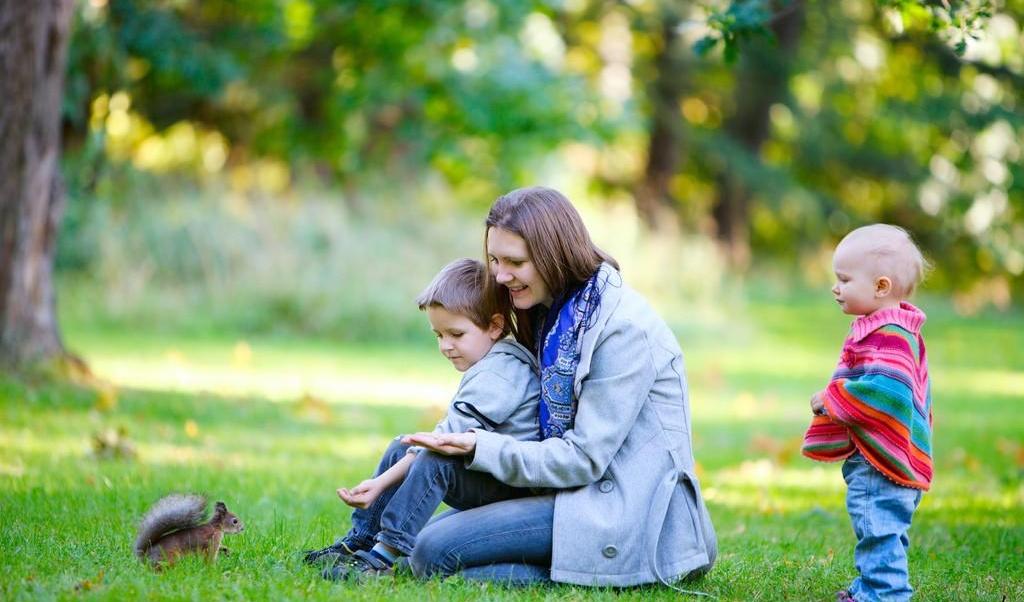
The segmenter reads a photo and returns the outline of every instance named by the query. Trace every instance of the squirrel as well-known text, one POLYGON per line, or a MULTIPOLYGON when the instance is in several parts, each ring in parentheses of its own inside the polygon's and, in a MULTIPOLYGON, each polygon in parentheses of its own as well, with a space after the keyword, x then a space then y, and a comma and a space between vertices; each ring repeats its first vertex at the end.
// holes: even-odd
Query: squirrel
POLYGON ((203 552, 209 561, 215 560, 219 551, 228 552, 221 545, 223 533, 239 533, 245 528, 240 519, 228 510, 223 501, 216 502, 213 515, 208 522, 203 523, 208 503, 204 497, 192 494, 171 494, 157 501, 143 517, 134 546, 136 556, 158 568, 163 561, 172 564, 182 554, 193 552, 203 552))

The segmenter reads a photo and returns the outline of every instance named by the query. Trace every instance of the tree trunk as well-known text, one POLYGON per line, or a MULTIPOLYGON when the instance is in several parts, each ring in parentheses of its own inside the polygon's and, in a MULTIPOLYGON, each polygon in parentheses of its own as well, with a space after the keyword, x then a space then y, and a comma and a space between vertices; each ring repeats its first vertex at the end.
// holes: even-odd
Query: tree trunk
POLYGON ((652 123, 644 178, 636 188, 634 196, 638 214, 647 226, 653 229, 660 229, 673 224, 678 215, 676 201, 670 190, 671 179, 678 171, 684 136, 679 110, 679 103, 686 81, 685 65, 677 47, 677 36, 678 18, 666 14, 661 24, 660 48, 655 59, 655 79, 649 90, 652 123))
MULTIPOLYGON (((770 22, 776 40, 753 40, 742 49, 739 68, 736 73, 737 82, 734 94, 735 111, 724 124, 725 132, 755 158, 769 134, 771 105, 785 98, 789 78, 790 64, 803 25, 804 5, 802 0, 794 0, 781 8, 781 12, 770 22)), ((717 198, 712 210, 717 228, 717 236, 732 264, 743 269, 749 262, 749 211, 751 192, 749 184, 737 175, 727 161, 717 178, 717 198)))
POLYGON ((74 0, 0 0, 0 148, 0 367, 23 368, 41 362, 68 358, 61 340, 56 316, 53 276, 55 241, 64 203, 64 191, 59 169, 61 112, 66 55, 74 0))

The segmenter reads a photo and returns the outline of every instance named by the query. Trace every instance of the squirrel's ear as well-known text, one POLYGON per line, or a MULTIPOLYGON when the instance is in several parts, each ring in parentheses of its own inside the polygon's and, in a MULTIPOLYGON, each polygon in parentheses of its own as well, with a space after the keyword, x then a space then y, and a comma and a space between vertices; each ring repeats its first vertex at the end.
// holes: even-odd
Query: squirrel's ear
POLYGON ((215 505, 215 514, 222 514, 227 513, 226 505, 222 501, 218 501, 215 505))

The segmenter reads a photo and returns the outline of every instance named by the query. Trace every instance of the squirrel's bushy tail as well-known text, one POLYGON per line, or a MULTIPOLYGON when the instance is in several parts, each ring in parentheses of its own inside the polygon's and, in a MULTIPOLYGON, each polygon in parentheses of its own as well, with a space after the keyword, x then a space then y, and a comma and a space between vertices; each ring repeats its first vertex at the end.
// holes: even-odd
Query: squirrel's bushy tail
POLYGON ((143 517, 138 530, 138 536, 134 545, 134 552, 139 557, 143 559, 155 540, 170 532, 196 526, 202 523, 205 517, 207 504, 205 497, 192 494, 171 494, 157 501, 143 517))

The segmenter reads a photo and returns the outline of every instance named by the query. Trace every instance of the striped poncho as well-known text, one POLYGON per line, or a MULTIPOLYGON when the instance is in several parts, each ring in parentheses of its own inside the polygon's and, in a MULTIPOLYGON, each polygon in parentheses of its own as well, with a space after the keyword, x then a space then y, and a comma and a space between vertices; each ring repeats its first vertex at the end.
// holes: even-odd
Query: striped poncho
POLYGON ((836 461, 844 459, 858 451, 879 471, 898 485, 925 490, 929 489, 933 471, 931 451, 932 427, 931 397, 924 342, 919 331, 927 316, 910 303, 902 302, 899 307, 887 308, 856 319, 844 343, 839 364, 823 394, 826 415, 815 416, 805 435, 802 453, 813 460, 836 461))

